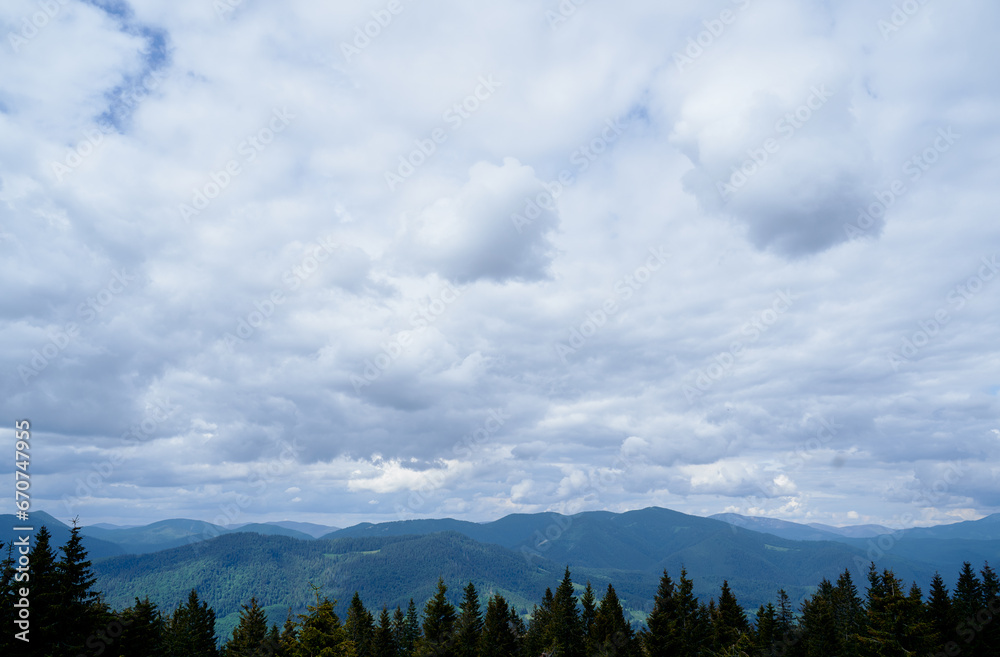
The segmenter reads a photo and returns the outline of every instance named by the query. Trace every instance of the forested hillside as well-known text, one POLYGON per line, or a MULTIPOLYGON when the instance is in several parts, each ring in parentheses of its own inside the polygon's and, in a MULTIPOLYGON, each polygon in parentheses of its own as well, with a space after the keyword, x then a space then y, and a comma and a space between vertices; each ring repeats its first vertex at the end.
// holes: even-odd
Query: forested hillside
MULTIPOLYGON (((485 591, 474 582, 438 577, 432 587, 420 586, 426 566, 410 561, 414 574, 391 593, 414 592, 403 605, 367 607, 360 589, 353 592, 340 619, 329 589, 310 582, 299 614, 289 610, 282 623, 269 623, 261 601, 253 596, 243 599, 234 630, 219 632, 215 610, 196 587, 172 601, 158 604, 146 596, 121 606, 110 605, 95 587, 96 579, 76 526, 64 546, 55 551, 46 528, 40 531, 30 556, 31 608, 30 643, 21 642, 8 631, 0 639, 0 653, 39 657, 84 655, 130 657, 531 657, 536 655, 650 657, 827 657, 831 655, 882 657, 941 654, 992 657, 1000 653, 1000 579, 987 563, 978 572, 966 561, 951 592, 940 576, 933 577, 926 592, 916 583, 907 584, 891 571, 870 565, 861 591, 847 569, 834 580, 821 578, 814 593, 796 607, 783 589, 775 592, 773 600, 748 613, 725 580, 710 600, 699 600, 687 571, 662 572, 646 625, 631 623, 613 582, 600 589, 574 579, 568 567, 560 574, 537 569, 520 571, 547 586, 524 615, 499 591, 485 591)), ((455 538, 453 533, 420 538, 390 537, 304 543, 340 549, 322 553, 343 585, 348 580, 352 555, 369 552, 413 557, 417 542, 455 538)), ((16 564, 9 546, 0 577, 0 621, 10 629, 22 607, 15 579, 16 564)), ((461 538, 464 556, 489 572, 494 547, 461 538)), ((289 538, 267 537, 268 542, 254 546, 255 557, 277 565, 289 538)), ((227 595, 235 595, 249 583, 239 577, 240 562, 234 560, 227 595)), ((222 536, 212 544, 224 549, 252 535, 222 536)), ((194 571, 174 576, 196 578, 194 571)))

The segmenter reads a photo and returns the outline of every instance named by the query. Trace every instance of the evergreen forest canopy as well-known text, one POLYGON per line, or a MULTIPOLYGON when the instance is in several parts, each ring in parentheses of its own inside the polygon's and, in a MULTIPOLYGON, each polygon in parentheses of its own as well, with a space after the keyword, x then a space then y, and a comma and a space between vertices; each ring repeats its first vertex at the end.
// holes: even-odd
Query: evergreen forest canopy
POLYGON ((693 595, 693 582, 682 568, 676 581, 664 570, 645 627, 632 626, 612 583, 602 592, 573 583, 568 567, 553 593, 550 587, 525 618, 499 593, 482 598, 473 583, 466 584, 458 607, 447 600, 448 585, 441 579, 420 611, 412 598, 406 608, 367 610, 358 592, 353 595, 342 622, 335 612, 335 604, 316 586, 303 614, 289 614, 282 627, 269 623, 263 609, 254 596, 242 605, 238 624, 229 636, 217 637, 215 612, 194 590, 172 610, 159 609, 148 597, 118 611, 102 600, 78 526, 73 528, 65 545, 55 551, 47 529, 39 530, 30 557, 30 644, 15 638, 20 586, 11 545, 0 568, 0 612, 5 630, 0 641, 0 653, 38 657, 339 657, 556 657, 688 657, 901 657, 905 656, 994 657, 1000 653, 1000 580, 987 562, 978 573, 965 561, 951 593, 940 575, 933 576, 927 596, 915 582, 908 587, 890 569, 869 568, 866 591, 860 592, 847 569, 833 582, 824 578, 796 610, 784 590, 748 616, 725 581, 708 604, 693 595))

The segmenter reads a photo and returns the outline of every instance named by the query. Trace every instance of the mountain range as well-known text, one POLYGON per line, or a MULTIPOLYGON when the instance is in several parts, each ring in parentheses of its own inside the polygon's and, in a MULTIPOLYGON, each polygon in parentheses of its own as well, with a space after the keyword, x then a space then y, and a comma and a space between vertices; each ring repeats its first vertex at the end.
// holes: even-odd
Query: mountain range
MULTIPOLYGON (((869 562, 891 570, 906 582, 914 581, 925 590, 936 571, 951 585, 965 560, 978 565, 1000 562, 1000 513, 975 521, 898 531, 876 526, 855 530, 728 514, 705 518, 653 507, 624 513, 596 511, 567 516, 554 513, 513 514, 492 522, 477 523, 447 518, 359 524, 342 530, 308 523, 255 523, 229 528, 194 520, 166 520, 139 527, 88 526, 81 529, 104 599, 117 609, 131 604, 135 598, 147 595, 168 612, 193 588, 218 612, 220 634, 235 626, 240 605, 254 595, 280 625, 289 609, 299 612, 312 597, 311 585, 322 586, 324 594, 337 599, 340 614, 356 589, 369 608, 406 606, 411 595, 420 607, 432 593, 438 577, 444 577, 457 604, 461 588, 471 580, 482 593, 500 592, 522 613, 528 613, 547 587, 555 587, 567 566, 579 586, 589 581, 599 595, 611 582, 636 621, 644 620, 664 568, 675 578, 686 568, 701 599, 716 596, 725 579, 742 605, 749 610, 775 600, 778 589, 784 588, 796 603, 813 592, 822 578, 834 579, 847 568, 862 590, 869 562)), ((35 525, 47 524, 58 547, 69 537, 69 527, 52 517, 37 511, 31 516, 35 525)), ((4 527, 12 527, 13 516, 5 516, 4 527)))

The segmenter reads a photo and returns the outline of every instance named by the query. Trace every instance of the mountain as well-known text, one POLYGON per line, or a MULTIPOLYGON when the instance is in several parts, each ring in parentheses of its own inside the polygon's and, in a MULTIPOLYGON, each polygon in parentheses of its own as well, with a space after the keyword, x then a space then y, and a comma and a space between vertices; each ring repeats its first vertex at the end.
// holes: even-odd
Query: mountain
POLYGON ((318 538, 324 535, 339 529, 338 527, 317 524, 308 522, 281 521, 279 522, 272 522, 266 523, 277 526, 301 532, 309 535, 314 538, 318 538))
POLYGON ((904 530, 903 534, 910 538, 949 539, 994 540, 1000 540, 1000 513, 996 513, 975 521, 965 521, 951 524, 922 528, 915 528, 904 530))
MULTIPOLYGON (((31 511, 28 523, 17 520, 16 516, 7 514, 0 515, 0 541, 3 541, 5 547, 11 544, 26 533, 30 533, 32 537, 30 544, 34 545, 37 532, 44 525, 51 534, 50 545, 57 556, 61 554, 58 550, 69 540, 71 527, 43 511, 31 511), (13 527, 30 526, 34 528, 32 532, 14 532, 13 527)), ((82 542, 92 560, 100 559, 123 554, 125 550, 112 542, 105 541, 98 537, 88 536, 81 527, 82 542)))
POLYGON ((212 538, 229 531, 223 527, 199 520, 177 519, 168 519, 143 526, 120 529, 107 529, 94 526, 82 527, 82 534, 116 544, 126 553, 137 554, 148 553, 180 546, 212 538))
POLYGON ((808 526, 845 537, 850 538, 867 538, 892 533, 894 530, 884 526, 872 524, 836 527, 819 523, 809 523, 808 526))
POLYGON ((773 518, 754 516, 745 516, 733 513, 720 513, 708 517, 725 522, 738 527, 771 534, 793 540, 838 540, 844 536, 836 531, 836 528, 816 525, 805 525, 773 518))
POLYGON ((249 533, 229 533, 209 541, 150 554, 115 557, 94 565, 98 588, 115 609, 132 604, 134 597, 146 595, 163 609, 171 612, 193 587, 215 609, 219 618, 218 632, 224 637, 236 624, 240 605, 255 595, 268 612, 270 621, 282 624, 289 608, 298 613, 313 599, 312 585, 322 586, 322 594, 339 601, 338 610, 342 619, 354 590, 358 591, 369 608, 406 606, 411 595, 421 608, 434 592, 438 577, 444 577, 454 602, 460 601, 462 587, 471 580, 483 594, 499 592, 524 613, 540 599, 547 585, 554 588, 562 574, 561 568, 552 564, 530 565, 516 554, 497 546, 479 543, 454 532, 420 536, 355 538, 304 541, 282 536, 267 536, 249 533))
POLYGON ((275 523, 251 523, 229 528, 202 521, 186 519, 169 519, 142 526, 109 528, 96 525, 86 526, 81 529, 81 534, 115 544, 121 549, 117 553, 144 554, 203 541, 225 534, 250 532, 267 535, 281 535, 302 540, 313 540, 313 535, 275 523))

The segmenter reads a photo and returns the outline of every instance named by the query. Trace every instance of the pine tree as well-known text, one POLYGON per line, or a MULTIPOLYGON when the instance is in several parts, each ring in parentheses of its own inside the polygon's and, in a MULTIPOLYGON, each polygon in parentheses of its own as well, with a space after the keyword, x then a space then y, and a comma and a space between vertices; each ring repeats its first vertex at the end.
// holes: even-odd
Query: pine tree
POLYGON ((424 609, 423 634, 417 651, 417 655, 441 657, 456 657, 454 634, 456 619, 456 612, 454 607, 446 598, 447 587, 444 583, 443 579, 439 578, 435 595, 428 601, 424 609))
POLYGON ((164 638, 165 622, 160 612, 155 604, 151 602, 147 596, 141 602, 137 597, 133 606, 122 611, 119 616, 124 629, 118 642, 118 651, 112 650, 109 654, 134 655, 144 655, 144 657, 162 657, 165 653, 164 638))
POLYGON ((754 641, 753 656, 758 657, 774 657, 776 637, 776 610, 770 601, 766 606, 760 605, 756 613, 753 634, 754 641))
POLYGON ((0 626, 7 629, 0 634, 0 654, 12 654, 14 650, 14 633, 20 630, 14 623, 16 617, 14 603, 21 596, 16 596, 17 589, 15 579, 16 571, 12 544, 5 544, 0 540, 0 550, 6 549, 6 557, 0 565, 0 626))
POLYGON ((665 657, 679 653, 683 649, 680 627, 681 623, 680 614, 675 596, 675 587, 666 570, 664 570, 654 600, 654 607, 647 619, 648 630, 643 633, 641 638, 646 651, 651 657, 665 657))
POLYGON ((289 646, 291 650, 291 657, 355 657, 354 644, 349 640, 346 632, 334 610, 334 603, 324 596, 321 600, 319 587, 314 587, 315 603, 307 606, 307 613, 298 615, 298 621, 295 625, 295 642, 288 642, 286 622, 286 630, 282 635, 282 646, 289 646))
POLYGON ((409 602, 408 609, 405 615, 401 608, 397 607, 393 621, 393 628, 394 638, 400 657, 411 657, 414 653, 417 642, 420 637, 420 629, 419 618, 412 597, 409 602))
POLYGON ((249 605, 243 604, 239 616, 239 622, 230 639, 225 645, 223 651, 223 657, 258 657, 266 652, 267 642, 269 631, 266 614, 257 601, 256 597, 252 597, 249 605))
POLYGON ((552 640, 549 633, 552 622, 554 601, 554 597, 550 588, 546 588, 540 605, 535 605, 532 612, 525 637, 525 647, 529 655, 539 655, 549 650, 552 640))
POLYGON ((215 612, 204 602, 200 601, 196 590, 192 589, 189 595, 187 604, 179 605, 167 623, 164 635, 164 642, 168 657, 217 657, 215 626, 215 612))
POLYGON ((594 649, 594 642, 592 634, 592 626, 596 613, 596 597, 592 588, 589 580, 588 580, 583 594, 580 599, 581 611, 580 617, 584 640, 585 652, 589 655, 593 653, 594 649))
POLYGON ((554 595, 551 621, 549 634, 553 643, 552 646, 561 657, 582 657, 584 652, 584 645, 582 625, 569 569, 567 566, 563 578, 554 595))
POLYGON ((840 643, 835 619, 833 599, 834 591, 832 584, 825 577, 821 582, 815 594, 802 603, 802 624, 805 653, 808 657, 824 655, 835 655, 839 653, 840 643))
POLYGON ((849 569, 845 569, 838 579, 831 598, 838 645, 842 657, 861 657, 859 640, 856 638, 863 633, 864 629, 865 610, 861 599, 851 577, 849 569))
POLYGON ((473 583, 469 582, 464 591, 464 599, 460 606, 460 611, 456 626, 456 651, 459 657, 476 657, 483 628, 483 621, 478 594, 473 583))
POLYGON ((344 624, 348 639, 353 642, 357 657, 371 657, 373 653, 374 619, 371 614, 362 603, 359 593, 355 590, 348 609, 344 624))
POLYGON ((936 572, 931 583, 929 600, 926 608, 927 620, 930 625, 935 645, 941 648, 946 648, 947 644, 955 640, 955 628, 956 624, 948 591, 940 574, 936 572))
POLYGON ((60 644, 67 635, 64 623, 67 619, 58 607, 61 601, 60 581, 55 553, 50 545, 51 535, 46 527, 42 526, 36 534, 30 557, 28 587, 30 591, 31 609, 30 645, 20 647, 26 649, 25 655, 45 655, 44 649, 60 644))
POLYGON ((982 585, 970 563, 964 562, 953 595, 952 604, 959 644, 963 647, 963 657, 979 657, 980 649, 980 625, 976 617, 984 607, 982 585))
POLYGON ((719 603, 713 623, 713 643, 717 651, 725 651, 736 645, 740 637, 749 632, 749 625, 745 613, 740 606, 729 588, 728 581, 724 580, 720 594, 719 603))
POLYGON ((383 606, 379 619, 377 627, 375 628, 373 640, 373 657, 396 657, 397 653, 397 647, 394 635, 392 623, 387 607, 383 606))
POLYGON ((980 614, 985 622, 982 622, 981 639, 982 653, 995 655, 1000 653, 1000 582, 995 572, 987 562, 981 572, 981 587, 984 609, 980 614))
POLYGON ((596 611, 593 623, 591 635, 596 654, 609 657, 631 657, 637 654, 637 648, 635 636, 631 625, 625 618, 624 611, 613 586, 609 584, 607 590, 596 611))
POLYGON ((501 595, 497 594, 488 600, 478 652, 480 657, 517 657, 520 653, 520 643, 516 624, 511 621, 511 615, 513 611, 501 595))
POLYGON ((278 639, 276 657, 293 657, 297 651, 298 641, 298 624, 293 617, 291 608, 289 608, 287 616, 278 639))

